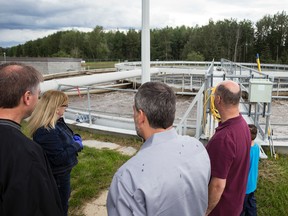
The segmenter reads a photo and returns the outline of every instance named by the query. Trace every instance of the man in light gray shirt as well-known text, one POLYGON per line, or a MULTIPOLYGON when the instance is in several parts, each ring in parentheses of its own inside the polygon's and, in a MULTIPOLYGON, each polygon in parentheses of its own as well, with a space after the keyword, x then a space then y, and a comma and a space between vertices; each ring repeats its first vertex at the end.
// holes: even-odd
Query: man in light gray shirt
POLYGON ((164 83, 156 82, 147 82, 141 86, 135 96, 135 103, 133 107, 134 113, 134 120, 137 134, 145 140, 145 141, 138 153, 124 164, 116 173, 113 178, 110 188, 107 200, 107 208, 109 216, 127 216, 134 215, 138 216, 142 215, 159 216, 198 216, 205 215, 208 202, 208 185, 210 178, 210 160, 205 148, 197 139, 187 136, 179 136, 173 126, 176 108, 176 97, 172 89, 164 83))

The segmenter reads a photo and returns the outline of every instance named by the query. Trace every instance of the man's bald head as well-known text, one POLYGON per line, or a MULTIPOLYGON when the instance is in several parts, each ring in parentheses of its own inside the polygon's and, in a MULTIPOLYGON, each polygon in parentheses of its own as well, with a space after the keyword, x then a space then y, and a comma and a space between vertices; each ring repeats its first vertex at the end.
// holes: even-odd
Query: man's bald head
POLYGON ((240 89, 240 88, 239 84, 231 80, 226 80, 221 83, 225 88, 230 89, 228 90, 235 94, 239 93, 240 89))
POLYGON ((239 85, 235 82, 231 80, 225 80, 218 84, 217 88, 216 86, 216 90, 215 94, 218 94, 222 99, 225 105, 238 105, 240 101, 241 95, 241 89, 239 85))

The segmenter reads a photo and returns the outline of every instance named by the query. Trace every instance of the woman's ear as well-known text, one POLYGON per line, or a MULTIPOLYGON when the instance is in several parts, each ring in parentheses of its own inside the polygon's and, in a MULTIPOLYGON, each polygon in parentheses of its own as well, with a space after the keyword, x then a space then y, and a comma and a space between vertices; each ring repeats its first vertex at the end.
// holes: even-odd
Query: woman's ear
POLYGON ((59 115, 59 113, 60 109, 58 107, 56 110, 56 114, 59 115))

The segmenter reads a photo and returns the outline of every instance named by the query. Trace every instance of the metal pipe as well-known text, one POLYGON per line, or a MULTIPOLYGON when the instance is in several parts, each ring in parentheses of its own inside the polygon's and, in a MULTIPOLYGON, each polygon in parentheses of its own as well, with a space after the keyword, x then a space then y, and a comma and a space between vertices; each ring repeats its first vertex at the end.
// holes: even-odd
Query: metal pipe
MULTIPOLYGON (((142 76, 141 75, 142 70, 138 69, 139 70, 135 70, 116 72, 100 74, 88 75, 76 77, 71 77, 58 79, 48 80, 40 84, 41 91, 42 93, 48 90, 55 89, 55 90, 59 89, 61 86, 61 90, 65 90, 73 88, 75 88, 75 86, 81 87, 82 86, 86 86, 95 84, 108 82, 113 81, 130 78, 142 76)), ((155 74, 158 73, 159 69, 155 68, 151 68, 151 74, 155 74)))
POLYGON ((142 49, 141 50, 142 70, 142 80, 141 78, 142 84, 150 81, 150 37, 149 10, 149 0, 142 0, 142 28, 141 37, 142 35, 141 41, 141 45, 142 49))

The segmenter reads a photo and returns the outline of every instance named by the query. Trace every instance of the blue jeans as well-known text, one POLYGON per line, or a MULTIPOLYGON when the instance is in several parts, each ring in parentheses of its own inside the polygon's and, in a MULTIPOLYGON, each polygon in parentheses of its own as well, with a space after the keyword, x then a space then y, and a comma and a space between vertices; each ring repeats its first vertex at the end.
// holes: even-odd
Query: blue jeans
POLYGON ((64 212, 64 215, 67 216, 68 212, 68 205, 70 194, 70 171, 63 174, 54 175, 54 176, 58 189, 61 200, 62 207, 64 212))
POLYGON ((254 192, 253 192, 249 194, 247 194, 246 193, 245 198, 243 206, 243 210, 240 216, 257 216, 256 197, 255 199, 254 192))

